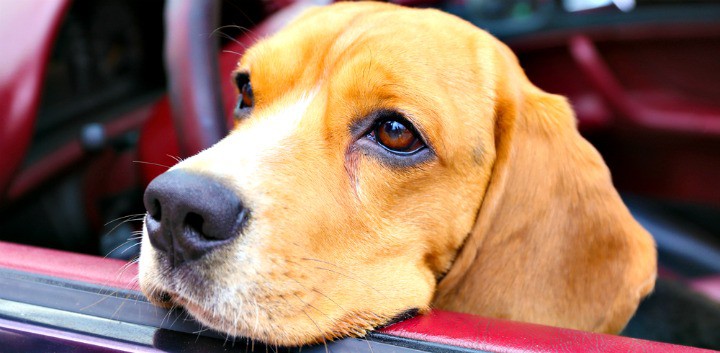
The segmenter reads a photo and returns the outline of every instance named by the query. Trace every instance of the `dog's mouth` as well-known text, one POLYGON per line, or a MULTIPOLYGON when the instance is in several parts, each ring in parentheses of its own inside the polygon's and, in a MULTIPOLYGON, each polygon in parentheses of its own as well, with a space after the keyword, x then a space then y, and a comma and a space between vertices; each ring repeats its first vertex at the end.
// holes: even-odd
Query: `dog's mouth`
POLYGON ((314 344, 346 337, 364 337, 368 332, 381 329, 416 316, 421 310, 417 308, 406 309, 398 314, 389 318, 380 315, 364 313, 348 313, 345 318, 339 320, 325 332, 314 332, 315 338, 301 340, 291 343, 277 341, 274 337, 278 330, 282 330, 284 326, 282 322, 278 322, 270 328, 259 330, 255 327, 249 331, 243 330, 242 326, 246 323, 239 322, 223 315, 222 311, 214 310, 212 306, 194 301, 177 293, 159 290, 155 292, 151 300, 156 305, 166 308, 182 308, 201 324, 225 335, 230 335, 234 337, 246 337, 269 344, 287 347, 309 344, 314 344))
POLYGON ((420 308, 411 308, 402 312, 386 322, 382 324, 375 326, 373 330, 378 330, 392 325, 409 319, 416 316, 420 313, 420 308))
MULTIPOLYGON (((170 261, 164 253, 154 252, 147 263, 151 264, 141 284, 151 303, 170 310, 182 309, 204 327, 227 337, 247 338, 268 344, 289 347, 318 343, 348 337, 361 337, 372 331, 412 317, 422 310, 398 306, 395 311, 386 303, 378 302, 378 306, 367 305, 353 301, 362 294, 350 295, 354 287, 350 284, 343 292, 333 292, 334 288, 317 276, 308 275, 306 264, 271 254, 263 257, 264 263, 251 258, 248 262, 257 261, 254 267, 248 266, 225 268, 219 272, 218 267, 228 262, 216 261, 226 257, 218 256, 177 264, 170 261), (232 273, 232 280, 217 273, 232 273)), ((324 271, 345 279, 332 264, 311 262, 312 266, 331 269, 324 271)), ((358 286, 358 292, 368 291, 366 286, 358 286)))
POLYGON ((182 308, 200 323, 222 333, 238 336, 237 328, 230 326, 239 324, 238 322, 232 323, 227 319, 215 311, 210 309, 210 306, 196 302, 179 294, 166 291, 159 291, 150 299, 153 304, 172 310, 182 308))
POLYGON ((214 312, 209 311, 202 305, 180 296, 170 296, 172 304, 184 308, 186 311, 199 321, 204 324, 211 327, 216 330, 221 331, 227 334, 232 334, 237 335, 237 333, 227 331, 233 331, 227 328, 230 324, 223 316, 215 314, 214 312))

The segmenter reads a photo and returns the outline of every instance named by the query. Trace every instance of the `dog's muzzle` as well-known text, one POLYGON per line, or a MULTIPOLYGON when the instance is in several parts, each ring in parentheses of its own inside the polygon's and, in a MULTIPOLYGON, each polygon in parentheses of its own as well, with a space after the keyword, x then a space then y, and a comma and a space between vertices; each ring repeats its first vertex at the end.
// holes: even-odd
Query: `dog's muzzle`
POLYGON ((230 242, 240 234, 249 217, 249 210, 245 208, 238 195, 219 180, 199 173, 193 173, 180 170, 173 170, 165 173, 154 179, 145 191, 144 202, 147 211, 145 223, 150 242, 154 248, 165 255, 169 265, 176 267, 199 258, 215 249, 230 242))

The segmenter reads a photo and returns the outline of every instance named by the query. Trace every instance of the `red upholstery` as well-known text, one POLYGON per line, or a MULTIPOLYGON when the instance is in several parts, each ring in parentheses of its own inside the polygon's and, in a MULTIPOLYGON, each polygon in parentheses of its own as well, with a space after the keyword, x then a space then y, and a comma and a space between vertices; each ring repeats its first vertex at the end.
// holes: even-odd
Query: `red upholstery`
MULTIPOLYGON (((494 352, 632 352, 636 351, 659 352, 711 352, 706 350, 610 335, 597 334, 579 331, 532 324, 485 318, 464 314, 436 310, 429 314, 413 318, 387 327, 381 331, 395 336, 494 352)), ((0 268, 7 268, 124 289, 137 289, 137 264, 128 266, 122 261, 60 251, 0 242, 0 268)))
POLYGON ((0 268, 12 269, 55 277, 86 282, 99 285, 124 289, 138 289, 136 278, 137 274, 137 264, 129 265, 124 261, 62 251, 28 246, 4 242, 0 242, 0 268))
POLYGON ((32 136, 35 117, 42 90, 42 80, 58 28, 70 1, 36 1, 18 1, 4 2, 0 24, 0 33, 3 37, 0 47, 0 103, 0 152, 0 166, 0 200, 4 197, 5 192, 22 161, 32 136))
POLYGON ((600 334, 504 320, 485 318, 464 314, 436 310, 427 315, 417 317, 389 326, 381 331, 396 336, 493 352, 602 352, 606 353, 619 352, 687 352, 713 352, 707 350, 611 335, 600 334))

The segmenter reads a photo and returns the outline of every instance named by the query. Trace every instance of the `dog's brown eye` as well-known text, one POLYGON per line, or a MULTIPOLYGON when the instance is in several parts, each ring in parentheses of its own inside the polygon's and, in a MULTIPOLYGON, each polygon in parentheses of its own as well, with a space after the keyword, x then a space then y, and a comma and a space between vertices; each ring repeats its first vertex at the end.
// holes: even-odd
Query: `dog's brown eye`
POLYGON ((406 124, 408 123, 395 120, 385 120, 378 124, 374 131, 373 130, 374 137, 379 144, 394 152, 401 152, 406 153, 416 151, 424 146, 420 139, 416 135, 406 124))
POLYGON ((249 108, 253 107, 254 103, 254 98, 251 84, 248 82, 241 87, 240 91, 241 97, 240 95, 239 109, 249 108))
POLYGON ((234 114, 236 119, 240 119, 248 117, 254 105, 254 95, 249 74, 244 72, 239 72, 234 75, 235 84, 239 92, 238 100, 236 104, 234 114))

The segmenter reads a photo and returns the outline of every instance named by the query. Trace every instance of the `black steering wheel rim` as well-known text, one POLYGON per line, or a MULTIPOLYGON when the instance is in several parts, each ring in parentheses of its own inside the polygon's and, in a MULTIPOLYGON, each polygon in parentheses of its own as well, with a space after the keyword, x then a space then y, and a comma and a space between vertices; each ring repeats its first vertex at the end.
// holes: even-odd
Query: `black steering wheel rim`
POLYGON ((223 108, 218 64, 219 40, 213 33, 219 24, 221 0, 170 0, 166 3, 165 14, 165 62, 168 81, 168 93, 170 101, 173 122, 177 133, 180 157, 185 158, 211 146, 229 132, 223 108))

